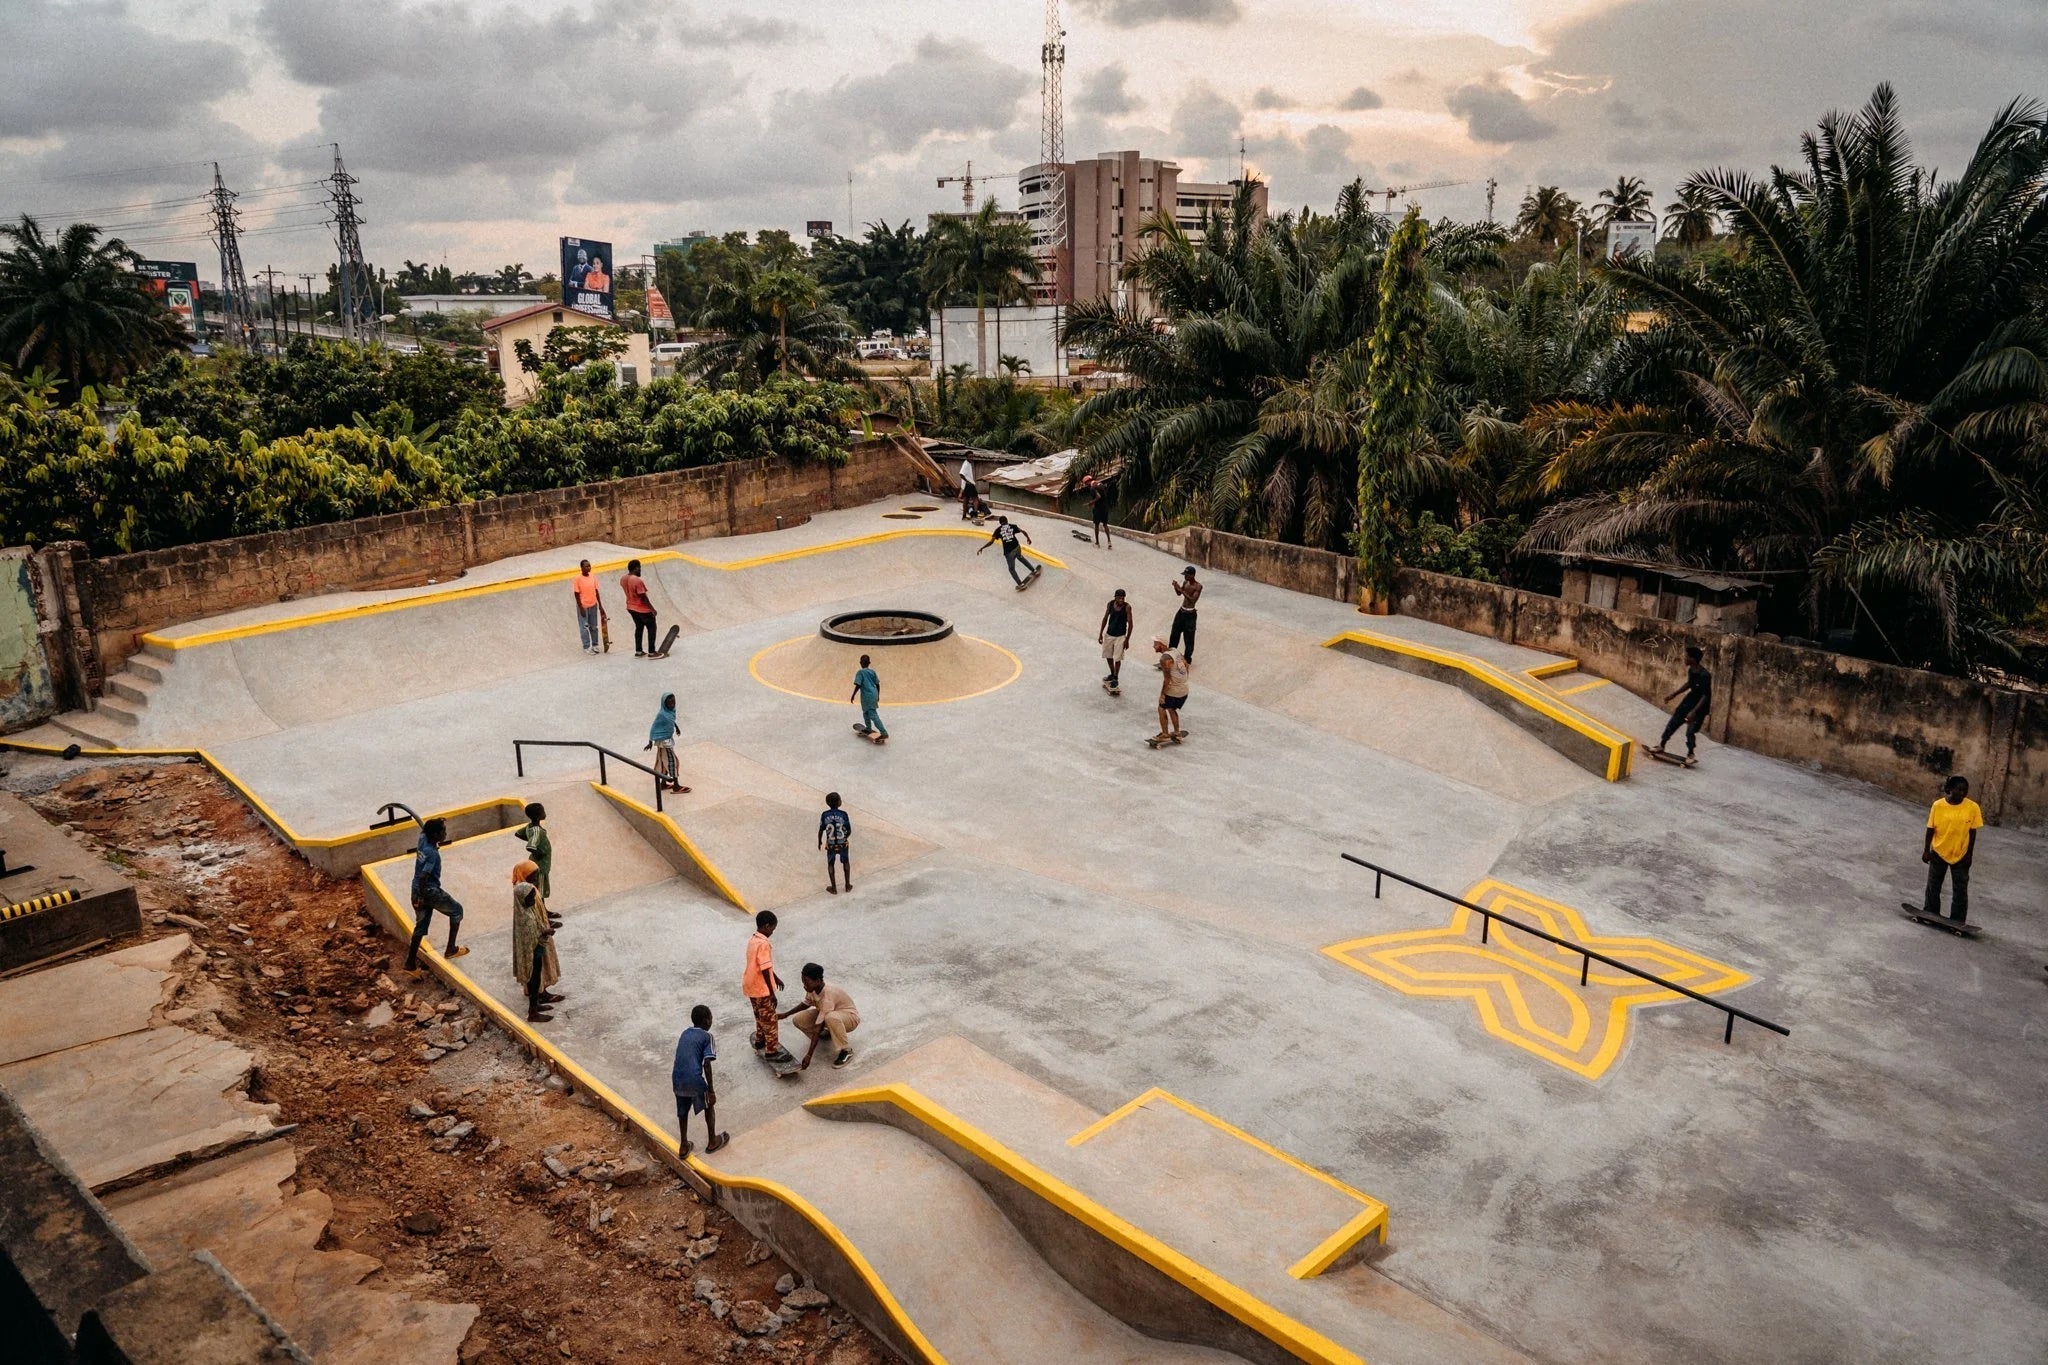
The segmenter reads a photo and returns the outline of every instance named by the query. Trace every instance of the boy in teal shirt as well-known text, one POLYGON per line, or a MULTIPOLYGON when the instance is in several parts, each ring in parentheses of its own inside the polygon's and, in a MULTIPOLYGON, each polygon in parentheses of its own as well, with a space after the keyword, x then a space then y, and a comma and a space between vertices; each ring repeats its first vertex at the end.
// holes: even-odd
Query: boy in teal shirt
POLYGON ((860 666, 854 677, 850 701, 858 699, 863 713, 863 723, 856 729, 864 735, 872 736, 877 743, 886 743, 888 733, 879 716, 880 681, 877 673, 872 669, 870 655, 863 654, 860 658, 860 666))

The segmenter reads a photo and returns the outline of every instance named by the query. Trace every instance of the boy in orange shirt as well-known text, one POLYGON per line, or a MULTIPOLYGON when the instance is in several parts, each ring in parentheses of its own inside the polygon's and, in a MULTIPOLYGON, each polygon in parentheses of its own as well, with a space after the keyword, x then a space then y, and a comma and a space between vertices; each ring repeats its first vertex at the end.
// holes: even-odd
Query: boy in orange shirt
POLYGON ((599 593, 598 581, 595 577, 589 559, 579 561, 579 573, 571 583, 576 605, 579 630, 583 651, 590 654, 601 654, 601 624, 604 614, 599 593))
POLYGON ((1924 839, 1922 861, 1929 866, 1921 914, 1927 918, 1946 918, 1959 926, 1967 922, 1968 882, 1977 831, 1985 825, 1980 806, 1968 796, 1969 782, 1960 775, 1947 778, 1943 796, 1930 807, 1924 839), (1943 917, 1940 912, 1940 890, 1945 875, 1951 879, 1951 915, 1943 917))
POLYGON ((796 1059, 780 1045, 777 994, 783 984, 774 971, 771 938, 779 922, 773 912, 764 910, 756 914, 756 932, 748 941, 742 987, 752 1011, 756 1027, 751 1042, 755 1050, 762 1052, 767 1060, 777 1065, 792 1065, 796 1059))

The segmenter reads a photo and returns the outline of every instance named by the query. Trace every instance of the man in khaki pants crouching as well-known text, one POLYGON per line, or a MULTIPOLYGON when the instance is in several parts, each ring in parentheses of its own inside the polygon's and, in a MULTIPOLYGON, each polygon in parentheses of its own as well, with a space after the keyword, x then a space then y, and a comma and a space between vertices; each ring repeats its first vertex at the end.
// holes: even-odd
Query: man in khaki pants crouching
POLYGON ((782 1015, 811 1040, 799 1068, 808 1068, 822 1036, 829 1035, 833 1051, 834 1068, 845 1067, 853 1056, 846 1037, 859 1026, 859 1014, 849 995, 841 987, 826 984, 822 965, 807 962, 801 972, 805 1003, 782 1015))

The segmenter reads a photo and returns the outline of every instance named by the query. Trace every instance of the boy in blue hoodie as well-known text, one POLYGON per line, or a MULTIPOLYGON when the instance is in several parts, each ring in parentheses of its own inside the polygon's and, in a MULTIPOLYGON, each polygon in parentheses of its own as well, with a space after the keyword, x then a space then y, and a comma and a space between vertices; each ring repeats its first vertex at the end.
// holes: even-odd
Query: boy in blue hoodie
POLYGON ((676 698, 674 694, 665 694, 650 729, 648 744, 643 748, 654 750, 658 780, 664 783, 670 792, 681 794, 692 790, 677 781, 678 771, 674 742, 677 731, 676 698))
POLYGON ((405 967, 408 971, 420 972, 419 949, 430 930, 434 911, 439 910, 448 919, 448 936, 443 956, 450 960, 466 955, 469 948, 456 946, 464 909, 442 886, 442 856, 439 849, 448 842, 445 820, 438 817, 425 821, 416 850, 415 868, 411 888, 411 902, 415 923, 405 967))

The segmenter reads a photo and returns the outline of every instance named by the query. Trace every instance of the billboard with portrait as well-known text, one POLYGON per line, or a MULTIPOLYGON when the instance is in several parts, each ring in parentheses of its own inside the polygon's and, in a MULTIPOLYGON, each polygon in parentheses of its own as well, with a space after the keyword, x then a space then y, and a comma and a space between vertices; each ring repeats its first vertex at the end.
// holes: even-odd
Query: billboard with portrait
POLYGON ((144 261, 135 266, 135 273, 141 278, 144 291, 160 299, 195 339, 201 338, 203 321, 198 270, 196 263, 144 261))
POLYGON ((573 237, 562 237, 561 242, 561 259, 562 303, 608 319, 614 319, 614 257, 611 243, 573 237))
POLYGON ((1647 261, 1655 256, 1657 227, 1654 222, 1616 220, 1608 223, 1607 260, 1612 261, 1632 256, 1647 261))

